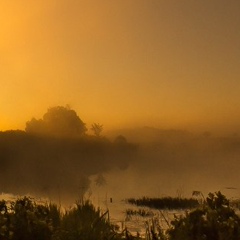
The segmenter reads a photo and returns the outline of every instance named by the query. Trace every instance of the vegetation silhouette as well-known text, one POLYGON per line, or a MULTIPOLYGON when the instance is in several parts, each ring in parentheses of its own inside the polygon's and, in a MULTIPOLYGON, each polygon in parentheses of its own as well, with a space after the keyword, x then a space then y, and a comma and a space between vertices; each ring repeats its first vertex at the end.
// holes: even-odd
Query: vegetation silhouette
POLYGON ((78 137, 83 135, 86 133, 87 129, 85 125, 74 110, 70 109, 69 105, 65 107, 61 106, 57 106, 55 107, 49 108, 47 112, 44 114, 42 119, 37 120, 34 118, 26 123, 26 129, 25 129, 27 133, 40 134, 53 136, 64 137, 78 137))
POLYGON ((191 198, 177 198, 172 197, 152 198, 144 197, 142 198, 137 199, 131 198, 127 199, 127 202, 134 205, 148 207, 156 209, 181 209, 191 209, 196 208, 199 204, 198 200, 191 198))
POLYGON ((89 177, 92 175, 102 174, 114 168, 118 168, 127 167, 134 157, 137 150, 135 144, 126 143, 121 150, 116 147, 116 144, 105 137, 98 137, 86 134, 86 126, 77 115, 76 112, 68 107, 57 106, 49 109, 42 119, 38 120, 34 119, 26 123, 26 131, 19 131, 21 130, 0 132, 0 162, 1 166, 0 173, 0 186, 2 191, 10 193, 23 195, 29 193, 35 196, 47 196, 54 199, 61 198, 61 202, 75 199, 86 192, 90 184, 89 177))
POLYGON ((45 204, 37 203, 32 199, 28 197, 24 197, 13 201, 7 202, 3 200, 0 203, 0 239, 13 240, 80 240, 78 239, 89 240, 97 239, 101 240, 110 239, 120 239, 120 235, 116 231, 117 228, 108 221, 101 212, 100 209, 96 209, 89 201, 77 202, 73 208, 62 212, 57 205, 46 203, 45 204))
MULTIPOLYGON (((115 225, 111 224, 109 220, 109 211, 104 213, 94 207, 90 201, 77 201, 74 207, 63 211, 56 204, 35 202, 33 198, 23 197, 13 201, 0 201, 0 239, 13 240, 30 240, 34 239, 39 240, 92 240, 97 239, 102 240, 139 239, 155 240, 159 239, 164 240, 198 240, 202 239, 211 240, 236 240, 240 239, 240 219, 233 208, 230 207, 229 200, 219 192, 215 193, 210 193, 203 204, 181 216, 176 216, 169 226, 168 230, 164 231, 157 220, 153 218, 151 223, 146 224, 146 235, 143 239, 138 233, 135 238, 126 228, 122 231, 115 225)), ((147 217, 146 212, 129 210, 129 214, 140 214, 147 217)))
POLYGON ((210 193, 209 194, 204 204, 200 206, 195 210, 189 213, 187 212, 185 216, 177 217, 172 222, 172 226, 167 233, 170 240, 196 240, 200 239, 213 240, 236 240, 240 239, 240 219, 233 208, 231 207, 228 199, 220 192, 210 193))
POLYGON ((91 127, 91 129, 96 137, 100 137, 103 130, 103 125, 102 125, 98 123, 93 123, 91 127))

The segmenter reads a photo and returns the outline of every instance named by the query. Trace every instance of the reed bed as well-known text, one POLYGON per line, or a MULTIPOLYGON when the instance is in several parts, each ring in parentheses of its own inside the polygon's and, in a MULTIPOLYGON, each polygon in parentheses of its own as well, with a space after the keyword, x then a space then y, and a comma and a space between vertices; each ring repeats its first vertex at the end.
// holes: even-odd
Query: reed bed
POLYGON ((197 199, 189 198, 178 198, 170 197, 156 198, 152 198, 144 197, 139 199, 131 198, 127 199, 127 202, 134 205, 143 207, 147 207, 156 209, 165 210, 163 209, 174 210, 191 209, 195 208, 199 206, 199 203, 197 199))

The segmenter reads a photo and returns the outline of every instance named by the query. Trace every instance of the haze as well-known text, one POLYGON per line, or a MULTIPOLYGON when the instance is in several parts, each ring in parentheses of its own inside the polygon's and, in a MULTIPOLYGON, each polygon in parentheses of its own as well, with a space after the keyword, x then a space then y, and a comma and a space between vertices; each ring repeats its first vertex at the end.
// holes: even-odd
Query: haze
POLYGON ((163 128, 178 128, 208 130, 213 128, 230 130, 234 132, 239 128, 240 88, 240 45, 240 2, 236 0, 229 1, 219 0, 206 1, 180 0, 167 1, 161 0, 100 0, 52 0, 30 1, 26 0, 0 1, 0 79, 1 83, 0 94, 0 130, 24 129, 26 122, 34 116, 39 119, 48 107, 69 104, 88 125, 99 121, 106 129, 148 126, 163 128))
POLYGON ((0 6, 0 137, 1 191, 14 194, 23 194, 31 193, 35 196, 48 196, 56 200, 61 192, 62 201, 73 201, 88 190, 96 194, 98 187, 103 194, 107 192, 115 197, 176 195, 176 191, 189 196, 194 189, 206 193, 219 190, 234 189, 229 197, 239 197, 240 119, 240 0, 204 0, 46 0, 0 0, 0 6), (93 123, 102 130, 99 135, 90 130, 93 123), (105 188, 94 183, 97 178, 100 183, 106 181, 105 188))
POLYGON ((199 190, 206 194, 210 191, 220 190, 231 197, 239 197, 240 137, 236 134, 223 137, 215 136, 208 132, 197 134, 182 130, 165 130, 149 127, 129 129, 124 129, 108 132, 108 137, 104 136, 103 126, 96 123, 91 126, 91 133, 88 132, 85 124, 75 111, 69 107, 57 106, 48 109, 46 113, 39 119, 33 118, 26 122, 25 131, 15 130, 0 132, 0 180, 0 188, 2 192, 24 195, 29 194, 39 197, 43 197, 66 204, 89 194, 95 193, 95 201, 102 193, 105 200, 107 193, 116 199, 122 199, 126 197, 175 195, 182 196, 190 196, 192 191, 199 190))

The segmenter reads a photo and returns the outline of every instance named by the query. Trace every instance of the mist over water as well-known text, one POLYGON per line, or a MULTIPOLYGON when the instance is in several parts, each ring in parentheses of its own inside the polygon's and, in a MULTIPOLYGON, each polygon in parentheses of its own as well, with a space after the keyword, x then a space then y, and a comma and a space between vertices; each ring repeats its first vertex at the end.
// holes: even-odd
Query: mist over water
POLYGON ((130 160, 132 153, 132 146, 129 144, 122 145, 116 142, 111 142, 106 139, 88 138, 87 137, 76 139, 48 137, 49 136, 34 136, 22 131, 11 131, 9 132, 4 132, 0 134, 0 140, 1 150, 0 148, 1 170, 0 182, 2 192, 6 192, 20 195, 29 194, 53 198, 55 200, 59 198, 63 201, 71 200, 73 202, 81 197, 88 189, 90 185, 89 176, 106 172, 113 168, 126 168, 130 160))
POLYGON ((133 197, 152 196, 159 197, 168 195, 173 196, 183 196, 190 197, 193 190, 201 191, 206 195, 210 192, 221 191, 229 197, 239 197, 240 191, 239 177, 240 157, 240 139, 238 136, 218 137, 213 136, 208 132, 201 134, 194 134, 190 132, 179 130, 163 130, 151 128, 139 128, 135 129, 122 130, 127 138, 131 141, 137 142, 139 140, 138 156, 130 165, 126 171, 117 173, 121 183, 119 187, 121 193, 125 192, 129 196, 133 197))
POLYGON ((145 196, 154 197, 171 196, 190 197, 193 191, 201 191, 206 195, 210 192, 221 191, 229 197, 239 197, 240 191, 239 174, 240 160, 240 138, 236 135, 226 137, 215 136, 208 132, 198 134, 180 130, 163 130, 149 127, 130 129, 108 132, 106 136, 102 135, 101 124, 94 124, 93 134, 87 134, 85 125, 75 112, 67 107, 57 107, 49 109, 42 119, 33 119, 26 124, 26 131, 8 131, 0 133, 0 159, 1 167, 0 182, 1 192, 10 193, 17 195, 24 195, 29 194, 39 197, 46 197, 51 200, 68 204, 84 196, 88 198, 103 198, 124 199, 130 197, 140 197, 145 196))
MULTIPOLYGON (((24 195, 29 194, 39 197, 47 197, 51 200, 56 200, 63 203, 69 202, 73 202, 77 199, 82 198, 84 194, 88 191, 90 184, 90 176, 95 175, 100 175, 115 168, 123 169, 127 168, 137 150, 136 146, 130 143, 122 136, 118 136, 112 141, 101 135, 101 124, 92 124, 93 135, 86 134, 86 129, 85 125, 77 115, 76 112, 67 107, 58 106, 49 109, 42 119, 33 119, 26 124, 26 131, 6 131, 0 133, 0 160, 1 166, 0 183, 1 191, 18 195, 24 195)), ((98 184, 102 184, 99 177, 98 184)))

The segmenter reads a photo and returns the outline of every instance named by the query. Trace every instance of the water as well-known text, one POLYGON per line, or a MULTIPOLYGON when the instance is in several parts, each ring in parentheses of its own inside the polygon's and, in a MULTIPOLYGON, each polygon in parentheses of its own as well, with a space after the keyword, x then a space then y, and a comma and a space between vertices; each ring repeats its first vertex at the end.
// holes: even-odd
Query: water
POLYGON ((151 209, 147 207, 142 207, 133 205, 128 203, 124 199, 112 198, 112 201, 106 196, 102 198, 98 194, 98 199, 94 196, 92 196, 92 200, 95 206, 99 207, 104 214, 108 209, 110 218, 110 222, 118 226, 119 226, 119 232, 123 232, 126 228, 129 232, 135 236, 138 234, 142 237, 145 237, 146 231, 148 229, 153 225, 162 227, 160 228, 164 231, 168 229, 171 222, 174 218, 174 216, 178 216, 185 213, 185 211, 164 210, 160 211, 155 209, 151 209), (147 213, 150 215, 144 217, 137 214, 132 215, 127 213, 127 209, 130 209, 134 211, 144 210, 147 213))

